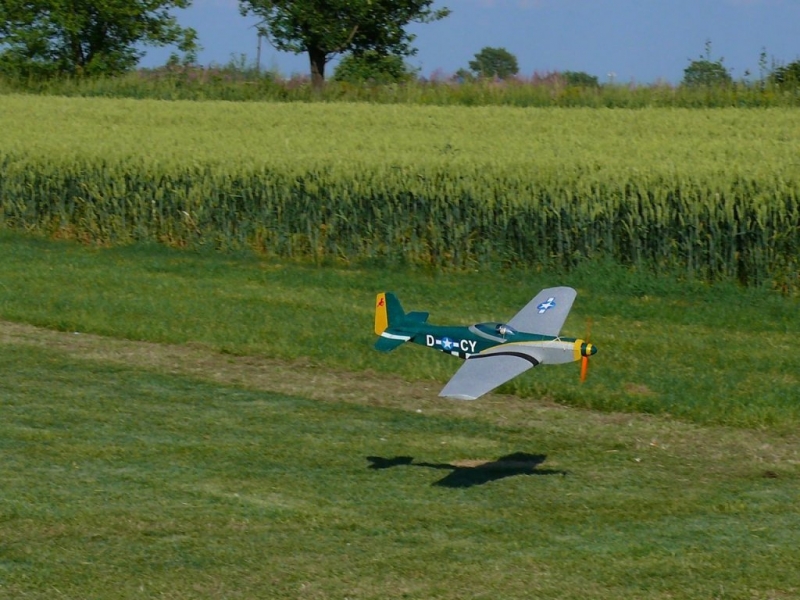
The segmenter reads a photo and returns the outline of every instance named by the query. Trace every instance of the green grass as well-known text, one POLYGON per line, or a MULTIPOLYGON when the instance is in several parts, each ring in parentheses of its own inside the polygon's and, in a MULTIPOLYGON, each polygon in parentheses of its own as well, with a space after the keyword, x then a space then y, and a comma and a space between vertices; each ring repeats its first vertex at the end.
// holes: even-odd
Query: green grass
POLYGON ((800 300, 761 290, 722 285, 712 286, 667 276, 656 277, 602 264, 591 264, 566 276, 519 270, 490 273, 441 273, 371 267, 325 268, 265 260, 246 255, 182 252, 154 246, 95 249, 0 232, 0 318, 66 331, 90 332, 120 338, 179 344, 198 344, 223 353, 309 361, 322 366, 352 372, 372 371, 434 382, 434 387, 446 381, 459 364, 453 358, 417 347, 402 347, 388 356, 372 350, 373 295, 383 289, 397 292, 406 310, 430 310, 433 324, 455 324, 508 319, 542 287, 566 283, 579 289, 579 295, 563 334, 581 337, 592 319, 592 341, 601 349, 592 361, 588 384, 578 384, 578 364, 537 369, 500 388, 530 399, 545 398, 563 404, 601 410, 666 414, 699 423, 770 428, 791 433, 800 425, 800 354, 796 350, 796 336, 800 328, 800 300))
POLYGON ((796 597, 800 592, 800 523, 797 440, 769 433, 700 426, 636 415, 621 418, 553 407, 530 407, 528 418, 513 422, 476 404, 452 403, 467 412, 460 416, 311 400, 89 360, 77 360, 59 351, 5 344, 0 353, 0 481, 0 598, 436 598, 759 599, 796 597), (527 455, 528 467, 493 470, 459 461, 494 459, 516 453, 527 455))

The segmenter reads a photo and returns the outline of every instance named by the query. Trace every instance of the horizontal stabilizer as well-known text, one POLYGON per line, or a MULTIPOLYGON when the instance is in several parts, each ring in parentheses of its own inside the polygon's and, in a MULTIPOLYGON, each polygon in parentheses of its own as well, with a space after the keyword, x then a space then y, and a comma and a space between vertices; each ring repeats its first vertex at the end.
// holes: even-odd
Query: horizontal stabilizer
POLYGON ((430 313, 426 312, 411 311, 405 315, 405 321, 411 321, 417 323, 426 323, 430 313))
POLYGON ((375 344, 376 349, 383 352, 388 352, 393 350, 411 339, 409 335, 394 334, 387 330, 383 332, 375 344))

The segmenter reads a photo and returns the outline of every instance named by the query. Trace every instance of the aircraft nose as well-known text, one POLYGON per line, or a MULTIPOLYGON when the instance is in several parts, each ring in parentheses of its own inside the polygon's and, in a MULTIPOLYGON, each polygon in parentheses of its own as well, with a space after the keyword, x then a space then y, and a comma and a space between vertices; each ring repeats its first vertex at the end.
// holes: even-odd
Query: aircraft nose
POLYGON ((581 344, 581 355, 586 357, 594 355, 597 351, 597 347, 590 343, 585 342, 581 344))

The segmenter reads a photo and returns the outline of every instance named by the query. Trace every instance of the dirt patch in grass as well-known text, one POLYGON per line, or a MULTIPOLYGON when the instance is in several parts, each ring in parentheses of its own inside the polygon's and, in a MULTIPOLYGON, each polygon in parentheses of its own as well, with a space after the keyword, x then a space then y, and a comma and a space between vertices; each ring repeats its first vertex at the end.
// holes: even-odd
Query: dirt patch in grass
POLYGON ((395 377, 366 372, 332 371, 306 360, 291 362, 256 356, 236 356, 217 352, 201 344, 178 345, 126 340, 75 332, 60 332, 23 324, 0 321, 0 345, 15 344, 43 347, 68 354, 74 358, 99 361, 195 377, 214 382, 321 400, 349 401, 372 405, 397 405, 401 396, 405 405, 428 401, 438 395, 439 383, 407 382, 395 377))
MULTIPOLYGON (((450 414, 457 412, 471 414, 480 409, 476 403, 441 399, 437 396, 443 384, 435 381, 407 381, 395 376, 366 371, 356 372, 329 369, 306 359, 298 361, 284 361, 261 356, 237 356, 218 352, 201 344, 193 343, 178 345, 126 340, 75 332, 60 332, 24 324, 0 321, 0 345, 14 344, 42 347, 69 354, 72 358, 99 361, 168 373, 186 375, 213 382, 290 395, 297 395, 323 401, 343 401, 376 406, 389 406, 413 410, 442 410, 450 414)), ((493 395, 507 404, 525 403, 530 410, 567 410, 544 399, 534 407, 529 401, 509 396, 493 395)))
MULTIPOLYGON (((761 465, 760 474, 766 469, 781 475, 781 466, 795 470, 800 461, 800 434, 780 435, 770 431, 701 426, 664 417, 632 413, 607 413, 564 407, 544 398, 535 400, 500 394, 490 394, 473 403, 438 398, 442 383, 434 381, 407 381, 392 375, 329 369, 307 360, 290 362, 258 356, 237 356, 220 353, 201 344, 178 345, 126 340, 75 332, 60 332, 23 324, 0 321, 0 345, 36 346, 67 354, 74 359, 96 361, 191 377, 211 382, 315 399, 394 408, 424 413, 475 418, 507 426, 539 429, 552 436, 587 437, 609 452, 629 451, 642 453, 661 452, 684 456, 693 455, 706 457, 737 455, 761 465)), ((487 461, 469 461, 471 467, 487 461)), ((496 464, 497 468, 509 468, 508 464, 496 464)))

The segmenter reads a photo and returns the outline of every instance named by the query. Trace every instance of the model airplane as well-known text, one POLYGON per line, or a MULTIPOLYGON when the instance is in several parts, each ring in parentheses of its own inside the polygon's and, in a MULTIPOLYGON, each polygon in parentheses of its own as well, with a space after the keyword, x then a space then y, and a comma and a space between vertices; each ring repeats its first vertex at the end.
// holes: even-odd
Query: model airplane
POLYGON ((439 396, 467 400, 474 400, 538 364, 558 364, 582 360, 581 380, 585 379, 588 365, 588 357, 596 353, 596 347, 582 339, 560 337, 559 333, 578 292, 568 286, 543 289, 520 311, 506 323, 488 322, 465 326, 436 326, 427 324, 429 312, 404 312, 398 299, 391 293, 379 293, 376 298, 375 333, 381 337, 375 344, 377 350, 388 352, 406 342, 412 342, 463 358, 465 362, 440 392, 439 396))

